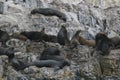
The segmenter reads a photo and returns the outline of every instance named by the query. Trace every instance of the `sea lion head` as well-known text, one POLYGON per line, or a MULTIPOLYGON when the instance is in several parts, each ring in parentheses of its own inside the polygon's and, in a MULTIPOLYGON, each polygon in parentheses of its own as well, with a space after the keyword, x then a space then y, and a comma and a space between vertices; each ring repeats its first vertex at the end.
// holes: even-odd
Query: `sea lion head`
POLYGON ((38 9, 33 9, 30 14, 36 14, 38 11, 38 9))
POLYGON ((107 36, 106 34, 102 33, 98 33, 95 37, 96 45, 96 49, 97 51, 101 51, 101 55, 108 55, 110 51, 110 42, 109 44, 110 40, 107 36))

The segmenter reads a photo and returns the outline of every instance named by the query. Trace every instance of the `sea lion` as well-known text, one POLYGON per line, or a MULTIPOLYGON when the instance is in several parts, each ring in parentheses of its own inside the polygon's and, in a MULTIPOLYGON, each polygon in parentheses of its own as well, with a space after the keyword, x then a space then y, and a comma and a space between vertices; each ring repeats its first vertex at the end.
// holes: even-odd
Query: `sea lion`
POLYGON ((49 35, 45 33, 45 29, 43 28, 40 32, 38 31, 31 31, 27 32, 25 31, 20 33, 20 35, 24 35, 18 38, 22 38, 21 37, 23 38, 23 36, 27 37, 29 40, 37 42, 43 41, 50 42, 55 42, 56 44, 57 40, 57 37, 53 35, 49 35))
POLYGON ((70 66, 70 63, 67 61, 63 61, 49 60, 42 60, 38 61, 33 62, 32 66, 33 65, 34 65, 38 67, 50 67, 54 68, 55 71, 61 69, 65 66, 70 66))
POLYGON ((27 37, 18 33, 13 33, 13 34, 9 36, 12 38, 13 38, 25 41, 28 39, 27 37))
POLYGON ((70 48, 74 48, 78 46, 77 45, 81 44, 79 42, 79 32, 80 34, 81 30, 79 30, 77 31, 76 32, 72 38, 70 42, 70 43, 72 47, 70 48))
POLYGON ((27 63, 23 61, 21 61, 15 58, 14 51, 15 53, 14 48, 10 48, 9 51, 6 52, 7 56, 8 56, 8 60, 10 64, 14 69, 18 71, 19 70, 26 68, 29 66, 28 63, 27 63))
POLYGON ((68 38, 67 30, 65 25, 62 25, 60 30, 59 31, 57 35, 57 42, 61 45, 65 45, 70 43, 69 39, 68 38))
POLYGON ((29 63, 28 62, 25 66, 25 63, 23 67, 22 64, 23 64, 22 62, 21 67, 16 67, 17 70, 22 70, 30 66, 35 66, 40 68, 43 67, 49 67, 54 68, 54 71, 56 71, 63 68, 65 66, 70 66, 70 63, 66 61, 62 61, 50 60, 36 60, 36 61, 29 63))
POLYGON ((64 59, 65 58, 60 55, 60 51, 56 48, 48 48, 46 49, 45 49, 41 55, 40 60, 36 60, 36 61, 30 63, 26 63, 22 61, 17 60, 15 57, 9 57, 9 61, 11 65, 14 69, 18 71, 18 70, 22 70, 30 66, 35 66, 40 68, 43 67, 49 67, 54 68, 55 71, 61 69, 65 66, 69 66, 70 65, 69 61, 64 59))
POLYGON ((27 64, 25 64, 22 62, 21 62, 15 58, 14 52, 15 52, 13 47, 7 48, 0 47, 0 55, 4 55, 8 56, 8 60, 12 67, 13 66, 17 71, 17 67, 19 70, 19 68, 23 68, 24 67, 25 69, 26 65, 27 64), (23 66, 23 64, 24 64, 24 65, 23 66))
POLYGON ((108 55, 110 52, 110 40, 105 33, 100 33, 102 32, 98 33, 97 33, 95 37, 96 46, 95 46, 97 51, 101 51, 101 53, 100 54, 104 56, 104 55, 108 55))
POLYGON ((25 31, 20 33, 20 35, 22 35, 26 37, 32 41, 33 41, 37 42, 42 41, 42 37, 44 36, 45 32, 44 33, 45 29, 44 28, 40 31, 25 31))
POLYGON ((26 37, 32 41, 38 42, 41 41, 41 34, 43 33, 36 31, 28 31, 30 32, 23 31, 25 32, 21 32, 20 34, 26 37))
POLYGON ((11 65, 14 69, 18 71, 21 70, 25 69, 25 68, 29 67, 29 64, 25 62, 19 60, 12 56, 8 58, 10 60, 8 60, 11 65))
POLYGON ((9 39, 10 41, 10 36, 9 35, 6 31, 0 30, 0 42, 2 42, 2 46, 6 47, 7 46, 6 43, 9 39))
POLYGON ((78 45, 78 44, 85 45, 93 47, 95 47, 95 40, 89 40, 85 39, 81 36, 78 34, 82 31, 81 30, 77 30, 79 31, 76 31, 75 35, 73 36, 71 40, 71 44, 75 45, 74 46, 74 47, 78 45))
POLYGON ((45 49, 39 58, 41 60, 54 60, 62 62, 65 61, 69 61, 66 59, 65 58, 61 53, 60 55, 60 50, 56 48, 47 48, 49 49, 45 49))
POLYGON ((45 15, 46 16, 56 16, 60 18, 61 19, 66 22, 67 19, 65 14, 57 10, 49 8, 40 8, 36 9, 33 9, 31 12, 31 14, 36 14, 36 13, 45 15))

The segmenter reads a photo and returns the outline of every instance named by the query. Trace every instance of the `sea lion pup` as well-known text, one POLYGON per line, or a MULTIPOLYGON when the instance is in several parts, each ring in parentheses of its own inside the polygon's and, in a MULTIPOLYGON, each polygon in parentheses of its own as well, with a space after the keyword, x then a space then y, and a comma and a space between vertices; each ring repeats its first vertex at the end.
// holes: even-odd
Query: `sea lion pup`
POLYGON ((27 37, 18 33, 13 33, 13 34, 9 36, 12 38, 13 38, 25 41, 28 39, 27 37))
POLYGON ((42 37, 44 36, 44 27, 40 32, 38 31, 27 31, 29 32, 25 31, 20 33, 20 35, 22 35, 26 37, 32 41, 33 41, 37 42, 42 41, 42 37))
POLYGON ((99 32, 101 33, 97 33, 95 37, 96 46, 95 46, 97 51, 101 51, 101 53, 100 54, 104 56, 104 55, 108 55, 110 52, 110 40, 105 33, 99 32))
MULTIPOLYGON (((70 63, 66 61, 63 61, 59 62, 61 61, 51 60, 36 60, 36 61, 29 63, 23 67, 18 67, 17 70, 22 70, 30 66, 35 66, 40 68, 45 67, 49 67, 54 68, 54 71, 56 71, 63 68, 65 66, 70 66, 70 63)), ((21 64, 21 66, 22 66, 22 65, 21 64)))
POLYGON ((6 43, 10 38, 9 34, 7 32, 0 30, 0 42, 2 42, 2 46, 6 47, 7 46, 6 43))
POLYGON ((65 25, 66 24, 62 25, 60 30, 59 31, 57 35, 57 42, 61 45, 65 45, 70 43, 69 39, 68 38, 67 30, 65 25))
POLYGON ((46 16, 56 16, 60 18, 61 19, 66 22, 67 18, 66 20, 66 15, 63 13, 57 10, 50 8, 40 8, 36 9, 33 9, 31 12, 31 14, 36 14, 36 13, 45 15, 46 16))

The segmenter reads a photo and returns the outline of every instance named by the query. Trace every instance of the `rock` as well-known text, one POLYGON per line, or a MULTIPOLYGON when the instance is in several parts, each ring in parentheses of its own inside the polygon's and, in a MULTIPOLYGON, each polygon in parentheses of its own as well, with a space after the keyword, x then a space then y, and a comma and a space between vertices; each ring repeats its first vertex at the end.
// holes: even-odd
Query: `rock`
POLYGON ((75 4, 75 5, 81 2, 83 0, 65 0, 67 1, 61 0, 62 2, 71 4, 75 4))
POLYGON ((1 79, 4 73, 4 69, 3 66, 4 68, 4 63, 2 61, 4 58, 0 56, 0 77, 1 79))
POLYGON ((87 3, 88 3, 93 6, 99 7, 103 9, 109 8, 110 7, 119 6, 120 2, 119 0, 113 0, 109 1, 109 0, 104 1, 96 0, 88 0, 90 1, 86 0, 84 1, 87 3))
POLYGON ((5 3, 1 2, 0 2, 0 14, 3 14, 4 8, 3 10, 4 6, 3 4, 5 3))
MULTIPOLYGON (((119 36, 120 32, 120 26, 119 28, 120 18, 120 1, 118 0, 6 0, 1 0, 0 3, 0 29, 5 31, 11 34, 15 32, 19 33, 23 31, 39 31, 43 28, 45 28, 45 33, 51 35, 57 35, 60 29, 60 25, 64 23, 65 24, 67 25, 68 34, 69 38, 70 39, 78 29, 84 31, 80 35, 86 38, 86 39, 94 39, 94 36, 99 32, 104 31, 102 32, 107 32, 109 37, 119 36), (57 17, 55 16, 34 15, 30 15, 31 10, 35 9, 36 8, 49 8, 47 7, 59 10, 67 15, 67 22, 65 23, 57 17), (90 38, 89 37, 90 34, 90 38)), ((14 70, 12 66, 8 63, 8 58, 5 56, 0 56, 0 80, 54 80, 119 80, 120 78, 120 56, 119 51, 120 49, 111 51, 110 55, 106 56, 99 56, 96 52, 96 56, 91 56, 91 52, 95 49, 82 45, 78 45, 76 49, 70 49, 70 46, 62 46, 56 43, 44 42, 39 42, 39 43, 27 41, 23 41, 16 39, 11 39, 11 40, 7 42, 9 47, 10 46, 11 46, 15 48, 15 58, 24 62, 29 63, 36 60, 40 55, 45 48, 52 47, 56 47, 60 49, 62 54, 68 59, 70 60, 72 66, 66 67, 56 72, 53 71, 53 68, 48 68, 44 67, 42 68, 38 68, 34 66, 29 67, 23 70, 19 71, 14 70)))
POLYGON ((120 54, 119 53, 118 54, 119 50, 112 50, 109 56, 105 56, 100 58, 100 60, 101 66, 103 70, 103 74, 106 76, 109 76, 116 75, 120 76, 119 73, 119 66, 120 62, 119 64, 119 58, 120 54))

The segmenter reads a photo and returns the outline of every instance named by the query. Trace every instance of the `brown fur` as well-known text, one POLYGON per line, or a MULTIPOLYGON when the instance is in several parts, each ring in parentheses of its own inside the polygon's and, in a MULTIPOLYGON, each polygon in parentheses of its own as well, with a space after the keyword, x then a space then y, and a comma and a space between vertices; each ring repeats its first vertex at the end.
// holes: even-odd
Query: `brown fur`
POLYGON ((92 46, 90 47, 95 47, 95 40, 87 40, 85 39, 81 36, 79 36, 79 43, 83 45, 92 46))
POLYGON ((78 44, 90 46, 95 47, 95 40, 89 40, 85 39, 81 36, 78 34, 82 31, 80 30, 78 30, 75 34, 71 40, 71 44, 78 45, 78 44))
POLYGON ((70 48, 74 48, 78 46, 77 45, 81 44, 79 42, 79 34, 81 31, 82 30, 78 30, 72 38, 70 42, 70 43, 72 47, 70 48))
POLYGON ((22 35, 18 33, 13 33, 11 36, 11 38, 13 38, 21 40, 26 41, 28 38, 23 35, 22 35))

